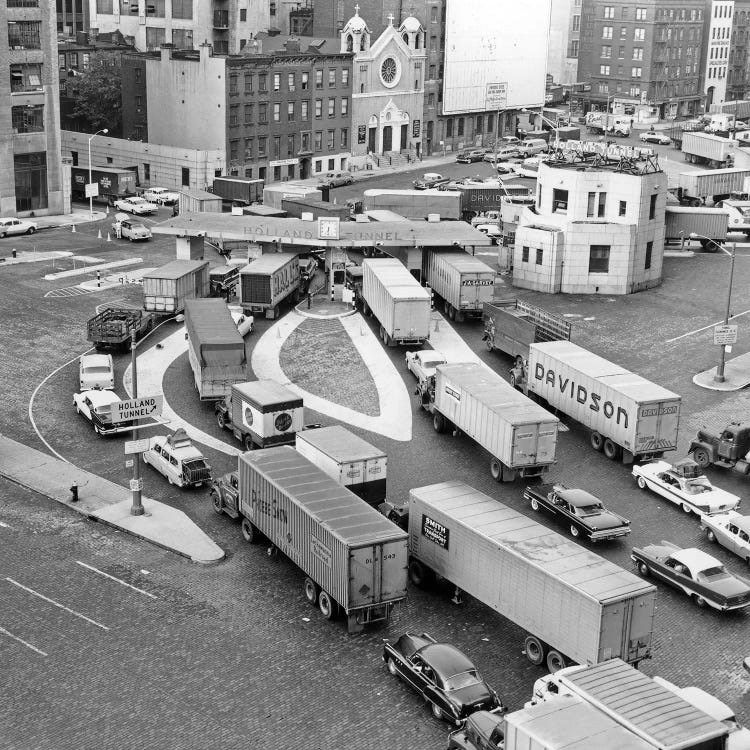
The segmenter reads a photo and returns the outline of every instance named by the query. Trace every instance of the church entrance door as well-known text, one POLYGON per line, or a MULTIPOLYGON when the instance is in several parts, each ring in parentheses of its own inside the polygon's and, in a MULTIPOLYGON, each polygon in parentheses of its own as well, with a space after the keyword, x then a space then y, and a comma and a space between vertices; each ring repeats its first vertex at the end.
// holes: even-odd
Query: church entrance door
POLYGON ((384 153, 392 150, 392 133, 393 129, 392 126, 385 126, 383 132, 383 151, 384 153))

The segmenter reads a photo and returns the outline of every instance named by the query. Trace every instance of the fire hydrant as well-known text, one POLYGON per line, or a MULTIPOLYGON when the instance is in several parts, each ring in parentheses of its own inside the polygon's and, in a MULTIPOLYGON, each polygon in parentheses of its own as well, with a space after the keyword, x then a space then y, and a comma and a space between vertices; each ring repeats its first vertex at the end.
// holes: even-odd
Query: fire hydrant
POLYGON ((78 487, 77 482, 73 482, 72 486, 70 487, 71 497, 71 502, 74 503, 79 501, 78 493, 78 487))

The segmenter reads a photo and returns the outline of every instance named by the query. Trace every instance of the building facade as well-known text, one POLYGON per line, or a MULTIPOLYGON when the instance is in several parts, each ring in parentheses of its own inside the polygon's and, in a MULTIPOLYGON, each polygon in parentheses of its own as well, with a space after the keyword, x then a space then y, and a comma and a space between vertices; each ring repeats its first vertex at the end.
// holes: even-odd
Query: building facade
POLYGON ((59 114, 59 78, 57 62, 57 36, 55 6, 51 3, 31 4, 22 0, 7 0, 0 8, 0 26, 6 30, 0 37, 0 55, 5 61, 6 74, 0 83, 0 152, 2 156, 2 168, 0 172, 0 216, 18 216, 59 214, 65 211, 65 176, 61 160, 59 114))
POLYGON ((73 37, 79 32, 84 32, 88 31, 89 25, 89 0, 56 0, 57 22, 57 34, 67 37, 73 37))
POLYGON ((750 22, 750 2, 746 0, 712 0, 708 6, 704 61, 704 80, 703 84, 707 111, 712 104, 720 104, 726 101, 745 99, 748 77, 748 33, 750 22))

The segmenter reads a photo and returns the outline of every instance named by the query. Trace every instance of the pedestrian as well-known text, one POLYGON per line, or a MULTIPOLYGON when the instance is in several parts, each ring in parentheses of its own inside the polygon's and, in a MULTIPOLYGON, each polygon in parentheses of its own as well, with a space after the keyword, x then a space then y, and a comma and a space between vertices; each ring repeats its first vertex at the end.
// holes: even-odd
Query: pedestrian
POLYGON ((635 119, 631 118, 630 123, 631 131, 633 128, 634 124, 634 120, 635 119))
POLYGON ((117 221, 114 226, 115 230, 115 234, 117 239, 121 239, 122 237, 122 225, 120 221, 117 221))
POLYGON ((307 296, 307 309, 310 309, 311 307, 311 303, 312 297, 311 292, 308 291, 307 296))

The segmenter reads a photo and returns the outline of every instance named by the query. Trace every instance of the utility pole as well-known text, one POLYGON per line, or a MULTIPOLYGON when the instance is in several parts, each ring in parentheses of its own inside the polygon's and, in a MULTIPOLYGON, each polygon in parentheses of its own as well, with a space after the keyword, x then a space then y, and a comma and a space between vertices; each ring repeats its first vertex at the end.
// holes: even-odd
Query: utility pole
MULTIPOLYGON (((130 515, 139 516, 144 514, 144 508, 142 504, 141 491, 142 481, 141 476, 140 457, 140 453, 135 453, 133 457, 133 476, 131 481, 132 497, 132 505, 130 515)), ((132 383, 132 396, 135 400, 138 396, 137 375, 136 350, 136 327, 131 327, 131 361, 132 383)), ((137 427, 133 430, 132 437, 133 441, 138 441, 138 431, 137 427)))
MULTIPOLYGON (((736 244, 732 243, 730 256, 731 260, 730 265, 730 271, 726 310, 724 321, 726 327, 729 323, 731 299, 736 248, 736 244)), ((720 344, 720 359, 714 379, 715 382, 725 382, 724 370, 725 368, 725 344, 720 344)))

